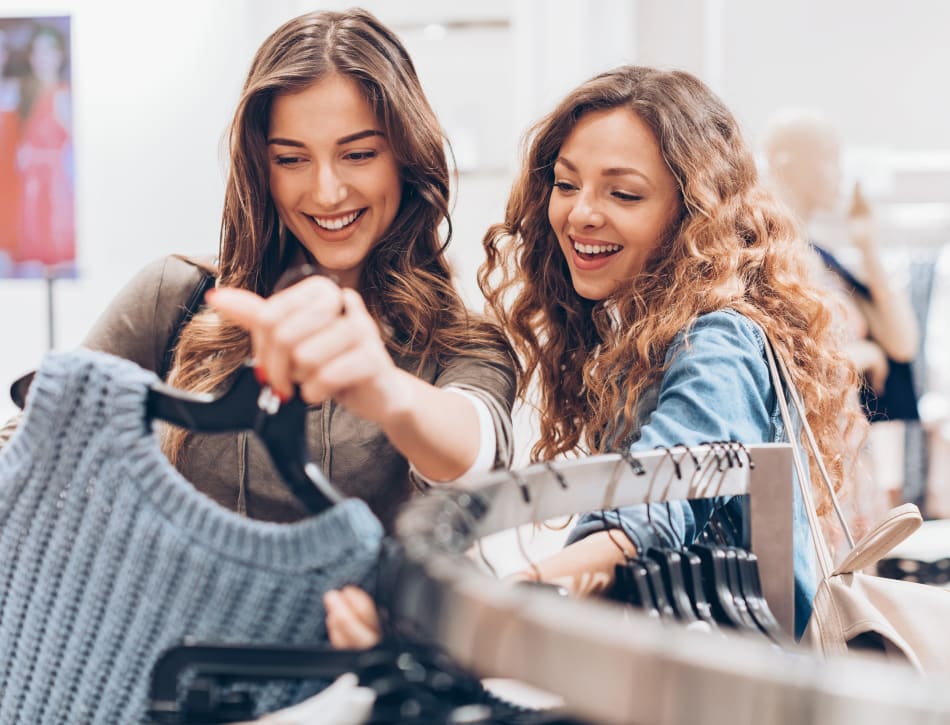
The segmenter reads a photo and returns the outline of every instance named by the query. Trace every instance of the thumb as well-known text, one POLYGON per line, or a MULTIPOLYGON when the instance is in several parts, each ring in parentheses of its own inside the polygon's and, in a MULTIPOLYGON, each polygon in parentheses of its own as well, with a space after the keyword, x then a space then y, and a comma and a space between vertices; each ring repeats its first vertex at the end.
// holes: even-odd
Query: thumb
POLYGON ((265 300, 258 295, 247 290, 232 288, 219 288, 210 290, 205 297, 206 302, 217 312, 228 321, 248 331, 252 331, 258 323, 260 315, 265 305, 265 300))

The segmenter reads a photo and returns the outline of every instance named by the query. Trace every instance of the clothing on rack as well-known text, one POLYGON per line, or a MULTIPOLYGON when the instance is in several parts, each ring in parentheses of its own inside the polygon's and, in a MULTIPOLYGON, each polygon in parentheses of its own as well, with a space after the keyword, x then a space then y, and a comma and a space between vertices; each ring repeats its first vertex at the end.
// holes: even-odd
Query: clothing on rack
MULTIPOLYGON (((650 483, 661 461, 668 471, 672 460, 665 450, 637 455, 643 474, 631 473, 632 466, 615 454, 533 466, 506 480, 499 475, 476 490, 457 491, 447 487, 407 504, 396 526, 407 556, 381 567, 380 598, 390 603, 390 623, 404 635, 436 644, 463 666, 483 677, 506 677, 524 681, 563 698, 565 711, 594 722, 652 725, 705 722, 738 725, 850 725, 854 723, 921 725, 950 722, 950 693, 941 681, 922 678, 910 669, 860 654, 824 662, 804 650, 779 649, 767 641, 724 630, 714 637, 592 599, 556 596, 543 588, 518 586, 490 578, 463 556, 477 538, 505 527, 538 521, 599 502, 605 508, 639 499, 662 500, 663 490, 680 497, 695 482, 688 472, 656 491, 650 483)), ((788 493, 785 511, 791 513, 789 444, 748 445, 748 452, 759 465, 713 472, 713 494, 721 482, 731 495, 757 478, 748 495, 755 515, 758 500, 788 493), (783 486, 770 486, 774 477, 783 477, 783 486)), ((765 532, 760 560, 765 561, 771 532, 765 532)), ((678 453, 686 470, 692 465, 689 452, 678 453)), ((753 517, 753 536, 762 523, 753 517)))
MULTIPOLYGON (((187 637, 218 641, 322 645, 327 642, 321 594, 350 583, 372 590, 383 527, 361 500, 347 500, 312 518, 288 526, 251 520, 224 509, 200 493, 168 463, 146 421, 144 400, 156 376, 125 360, 89 350, 47 354, 35 379, 21 426, 0 454, 0 651, 7 654, 0 664, 0 722, 136 723, 145 717, 149 673, 160 653, 187 637)), ((315 686, 277 684, 260 695, 258 715, 292 704, 315 692, 315 686)))

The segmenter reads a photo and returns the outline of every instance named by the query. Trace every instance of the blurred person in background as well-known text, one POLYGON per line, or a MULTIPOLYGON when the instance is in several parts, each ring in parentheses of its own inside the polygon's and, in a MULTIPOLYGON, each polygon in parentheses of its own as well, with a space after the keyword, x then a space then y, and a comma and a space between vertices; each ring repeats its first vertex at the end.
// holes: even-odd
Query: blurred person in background
POLYGON ((16 252, 19 229, 19 196, 20 182, 17 164, 17 152, 20 137, 19 130, 20 126, 18 111, 20 100, 20 90, 19 79, 10 74, 11 58, 10 38, 7 31, 0 27, 0 277, 11 262, 16 252))
MULTIPOLYGON (((811 239, 815 274, 828 291, 837 310, 837 320, 848 357, 862 375, 861 402, 871 426, 858 483, 849 507, 857 530, 862 532, 869 521, 877 520, 885 509, 902 501, 904 432, 902 420, 918 420, 916 397, 909 364, 918 352, 920 331, 908 291, 895 283, 894 269, 888 269, 881 252, 879 233, 870 207, 858 183, 854 184, 844 210, 848 243, 861 260, 854 270, 847 268, 823 240, 811 239)), ((807 238, 817 214, 841 208, 841 142, 832 124, 819 112, 808 109, 784 109, 776 113, 766 125, 762 148, 772 189, 796 215, 807 238)))

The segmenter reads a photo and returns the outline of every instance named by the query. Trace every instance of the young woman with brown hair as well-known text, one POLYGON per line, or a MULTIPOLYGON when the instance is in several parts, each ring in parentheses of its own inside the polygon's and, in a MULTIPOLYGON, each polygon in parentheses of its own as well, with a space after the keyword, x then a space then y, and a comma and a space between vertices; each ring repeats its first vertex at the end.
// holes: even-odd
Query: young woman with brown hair
MULTIPOLYGON (((171 256, 148 266, 116 297, 83 344, 133 360, 149 370, 161 371, 167 349, 174 348, 166 378, 174 387, 195 392, 224 391, 245 359, 255 357, 259 377, 286 397, 297 387, 312 407, 307 419, 309 452, 343 494, 363 498, 386 527, 416 486, 455 479, 509 464, 511 453, 510 411, 515 385, 511 350, 498 327, 469 312, 452 283, 444 240, 438 228, 448 219, 450 179, 443 132, 421 88, 413 63, 398 38, 367 11, 315 12, 288 21, 265 40, 253 59, 229 132, 230 162, 211 306, 201 310, 178 333, 181 311, 202 280, 199 267, 171 256), (282 275, 304 263, 321 272, 282 290, 282 275)), ((209 435, 165 428, 162 449, 188 479, 220 504, 255 518, 281 522, 297 521, 307 512, 278 478, 261 443, 246 433, 209 435)))

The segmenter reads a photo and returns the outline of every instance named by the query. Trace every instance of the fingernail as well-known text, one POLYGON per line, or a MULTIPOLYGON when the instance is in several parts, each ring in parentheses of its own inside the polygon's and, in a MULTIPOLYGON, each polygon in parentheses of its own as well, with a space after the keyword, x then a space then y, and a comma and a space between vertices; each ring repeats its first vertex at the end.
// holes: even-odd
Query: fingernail
POLYGON ((266 385, 268 381, 268 377, 266 372, 262 365, 259 364, 254 366, 254 375, 257 382, 261 385, 266 385))

